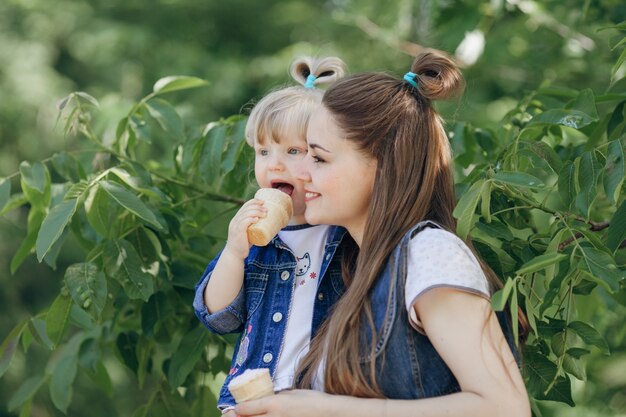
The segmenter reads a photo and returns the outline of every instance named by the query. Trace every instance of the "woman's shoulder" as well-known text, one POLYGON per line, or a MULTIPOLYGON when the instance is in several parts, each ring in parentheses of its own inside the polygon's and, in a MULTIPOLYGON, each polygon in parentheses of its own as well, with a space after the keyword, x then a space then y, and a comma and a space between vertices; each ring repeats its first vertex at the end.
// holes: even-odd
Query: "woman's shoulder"
POLYGON ((410 244, 412 248, 420 248, 426 250, 432 250, 445 248, 450 249, 469 249, 463 240, 462 240, 455 234, 433 223, 433 224, 420 230, 412 236, 410 244))

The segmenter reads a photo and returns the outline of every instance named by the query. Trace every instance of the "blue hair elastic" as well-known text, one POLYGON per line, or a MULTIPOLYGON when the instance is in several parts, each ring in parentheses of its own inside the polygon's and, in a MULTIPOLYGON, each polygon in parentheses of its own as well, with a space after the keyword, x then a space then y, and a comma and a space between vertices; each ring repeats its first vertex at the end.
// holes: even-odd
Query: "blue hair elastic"
POLYGON ((314 81, 318 78, 312 74, 309 74, 304 85, 305 88, 310 89, 314 88, 314 81))
POLYGON ((417 84, 416 77, 418 75, 412 72, 408 72, 404 75, 403 79, 414 87, 417 88, 418 88, 418 82, 417 84))

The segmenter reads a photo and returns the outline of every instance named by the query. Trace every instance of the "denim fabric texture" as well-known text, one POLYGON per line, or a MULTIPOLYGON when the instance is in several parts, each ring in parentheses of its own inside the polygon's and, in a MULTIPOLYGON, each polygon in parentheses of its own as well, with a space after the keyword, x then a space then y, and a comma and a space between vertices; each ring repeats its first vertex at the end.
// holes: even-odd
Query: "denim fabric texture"
MULTIPOLYGON (((266 247, 252 246, 249 255, 245 260, 244 283, 241 291, 230 305, 219 311, 210 314, 204 303, 203 293, 219 257, 210 262, 195 289, 195 296, 193 304, 196 315, 209 330, 218 334, 242 332, 235 347, 230 371, 220 392, 218 403, 220 409, 235 405, 235 401, 226 387, 232 378, 242 373, 245 369, 268 368, 273 378, 281 351, 295 285, 296 265, 296 257, 283 241, 277 235, 266 247)), ((345 289, 341 274, 341 242, 347 230, 340 227, 331 226, 325 246, 313 314, 311 331, 314 335, 334 304, 341 296, 345 289)), ((310 227, 307 225, 289 226, 289 228, 310 227)))
MULTIPOLYGON (((374 353, 376 357, 376 379, 385 397, 393 399, 415 399, 439 396, 461 391, 459 385, 452 373, 426 336, 412 329, 404 302, 404 287, 405 283, 408 247, 410 239, 426 227, 442 228, 429 220, 418 224, 405 235, 390 257, 383 271, 376 282, 370 297, 377 338, 374 353)), ((372 332, 365 322, 361 332, 363 351, 361 358, 364 374, 369 375, 369 362, 371 358, 371 348, 372 332)), ((510 347, 519 365, 519 357, 514 341, 509 319, 505 314, 498 312, 498 319, 510 347)))

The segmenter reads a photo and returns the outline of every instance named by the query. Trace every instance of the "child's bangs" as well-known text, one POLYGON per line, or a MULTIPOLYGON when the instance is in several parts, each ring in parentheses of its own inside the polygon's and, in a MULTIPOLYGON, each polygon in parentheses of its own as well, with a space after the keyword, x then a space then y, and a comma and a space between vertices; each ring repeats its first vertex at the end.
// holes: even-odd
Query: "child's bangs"
POLYGON ((295 103, 287 103, 268 112, 267 117, 259 117, 256 130, 256 142, 263 145, 267 139, 272 142, 279 143, 284 139, 294 135, 304 138, 305 136, 309 118, 312 110, 310 103, 300 101, 295 103))

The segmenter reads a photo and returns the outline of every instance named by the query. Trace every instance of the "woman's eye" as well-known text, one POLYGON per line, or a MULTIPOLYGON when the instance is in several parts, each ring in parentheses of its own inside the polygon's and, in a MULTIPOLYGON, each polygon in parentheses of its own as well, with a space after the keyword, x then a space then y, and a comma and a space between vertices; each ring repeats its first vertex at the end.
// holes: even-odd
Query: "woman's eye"
POLYGON ((323 159, 318 156, 314 155, 312 155, 312 157, 314 161, 314 163, 321 163, 326 162, 323 159))

